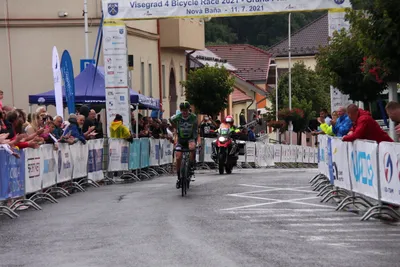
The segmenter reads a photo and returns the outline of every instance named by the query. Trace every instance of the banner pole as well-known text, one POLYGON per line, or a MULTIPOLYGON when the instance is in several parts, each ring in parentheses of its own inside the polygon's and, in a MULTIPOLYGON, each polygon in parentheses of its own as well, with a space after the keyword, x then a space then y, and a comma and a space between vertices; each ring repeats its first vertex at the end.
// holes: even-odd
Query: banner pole
MULTIPOLYGON (((291 60, 291 13, 289 13, 288 18, 288 67, 289 71, 288 74, 288 85, 289 91, 288 89, 289 106, 289 110, 292 110, 292 78, 291 67, 292 69, 291 60)), ((293 126, 292 121, 289 121, 288 129, 289 131, 289 144, 292 145, 292 138, 293 126)))

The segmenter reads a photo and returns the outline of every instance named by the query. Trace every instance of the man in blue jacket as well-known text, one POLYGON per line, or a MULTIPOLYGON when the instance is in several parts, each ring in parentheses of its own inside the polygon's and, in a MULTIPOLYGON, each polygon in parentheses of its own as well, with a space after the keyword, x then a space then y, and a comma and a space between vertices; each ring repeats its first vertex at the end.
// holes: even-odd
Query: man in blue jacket
POLYGON ((348 134, 352 126, 352 122, 351 120, 346 113, 346 111, 344 107, 339 107, 337 111, 338 118, 337 121, 331 121, 333 133, 338 137, 342 137, 348 134))

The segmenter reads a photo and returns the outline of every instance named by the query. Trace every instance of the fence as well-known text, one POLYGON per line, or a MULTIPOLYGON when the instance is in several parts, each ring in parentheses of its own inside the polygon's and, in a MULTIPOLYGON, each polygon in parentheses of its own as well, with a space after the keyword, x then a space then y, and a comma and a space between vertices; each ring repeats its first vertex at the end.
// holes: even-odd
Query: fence
MULTIPOLYGON (((84 192, 86 186, 99 187, 99 183, 115 183, 115 177, 119 177, 124 181, 140 181, 164 174, 173 173, 173 144, 164 139, 143 138, 135 139, 130 143, 121 139, 101 139, 88 141, 86 145, 79 143, 72 145, 58 143, 56 148, 52 145, 43 145, 38 149, 25 149, 20 151, 20 159, 15 158, 4 150, 0 150, 0 161, 3 165, 0 169, 0 214, 4 214, 12 218, 18 217, 17 210, 22 206, 31 207, 38 210, 43 209, 38 204, 39 200, 57 203, 56 196, 68 197, 72 192, 84 192), (2 204, 12 202, 12 205, 2 204)), ((262 142, 241 142, 238 168, 275 167, 310 167, 318 162, 318 152, 316 148, 288 145, 269 144, 262 142)), ((213 139, 204 138, 196 156, 199 168, 208 169, 214 168, 215 164, 211 158, 213 139)))
POLYGON ((396 220, 400 219, 400 214, 392 208, 392 205, 400 205, 400 143, 381 142, 378 146, 377 142, 366 140, 357 140, 353 143, 343 142, 340 139, 326 136, 319 136, 318 163, 319 174, 310 181, 314 190, 319 192, 319 194, 322 198, 321 202, 327 202, 330 200, 336 200, 337 206, 336 210, 342 210, 346 208, 354 208, 358 211, 364 213, 361 219, 363 221, 375 217, 388 216, 396 220))

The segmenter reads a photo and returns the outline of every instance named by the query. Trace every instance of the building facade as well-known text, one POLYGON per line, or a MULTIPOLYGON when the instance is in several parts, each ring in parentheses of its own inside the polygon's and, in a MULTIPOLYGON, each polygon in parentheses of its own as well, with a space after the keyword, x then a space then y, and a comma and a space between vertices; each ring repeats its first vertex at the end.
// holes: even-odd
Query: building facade
MULTIPOLYGON (((85 39, 83 9, 83 0, 37 0, 33 1, 17 0, 0 0, 0 66, 0 90, 4 91, 4 104, 28 109, 28 95, 40 93, 53 89, 52 58, 52 47, 56 46, 61 57, 63 50, 68 50, 72 57, 75 77, 80 71, 80 60, 85 58, 85 39)), ((131 73, 131 81, 132 89, 145 95, 160 99, 163 104, 164 114, 169 115, 183 98, 182 89, 179 82, 186 78, 186 64, 185 49, 193 50, 204 49, 204 21, 197 19, 165 19, 160 20, 130 21, 126 22, 128 35, 128 53, 134 57, 134 67, 131 73)), ((93 58, 101 17, 101 0, 88 0, 89 35, 89 58, 93 58)), ((103 66, 103 56, 101 52, 98 65, 103 66)))

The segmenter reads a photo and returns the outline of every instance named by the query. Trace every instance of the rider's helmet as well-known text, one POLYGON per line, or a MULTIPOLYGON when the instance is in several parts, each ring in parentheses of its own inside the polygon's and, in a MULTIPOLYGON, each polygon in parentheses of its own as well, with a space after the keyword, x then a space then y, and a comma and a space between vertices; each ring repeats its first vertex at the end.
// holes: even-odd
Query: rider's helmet
POLYGON ((227 123, 231 123, 229 124, 233 125, 234 121, 233 117, 230 115, 229 115, 225 118, 225 122, 227 123))
POLYGON ((190 103, 186 101, 185 101, 181 103, 180 102, 179 108, 180 106, 180 110, 187 109, 185 110, 190 110, 190 103))

